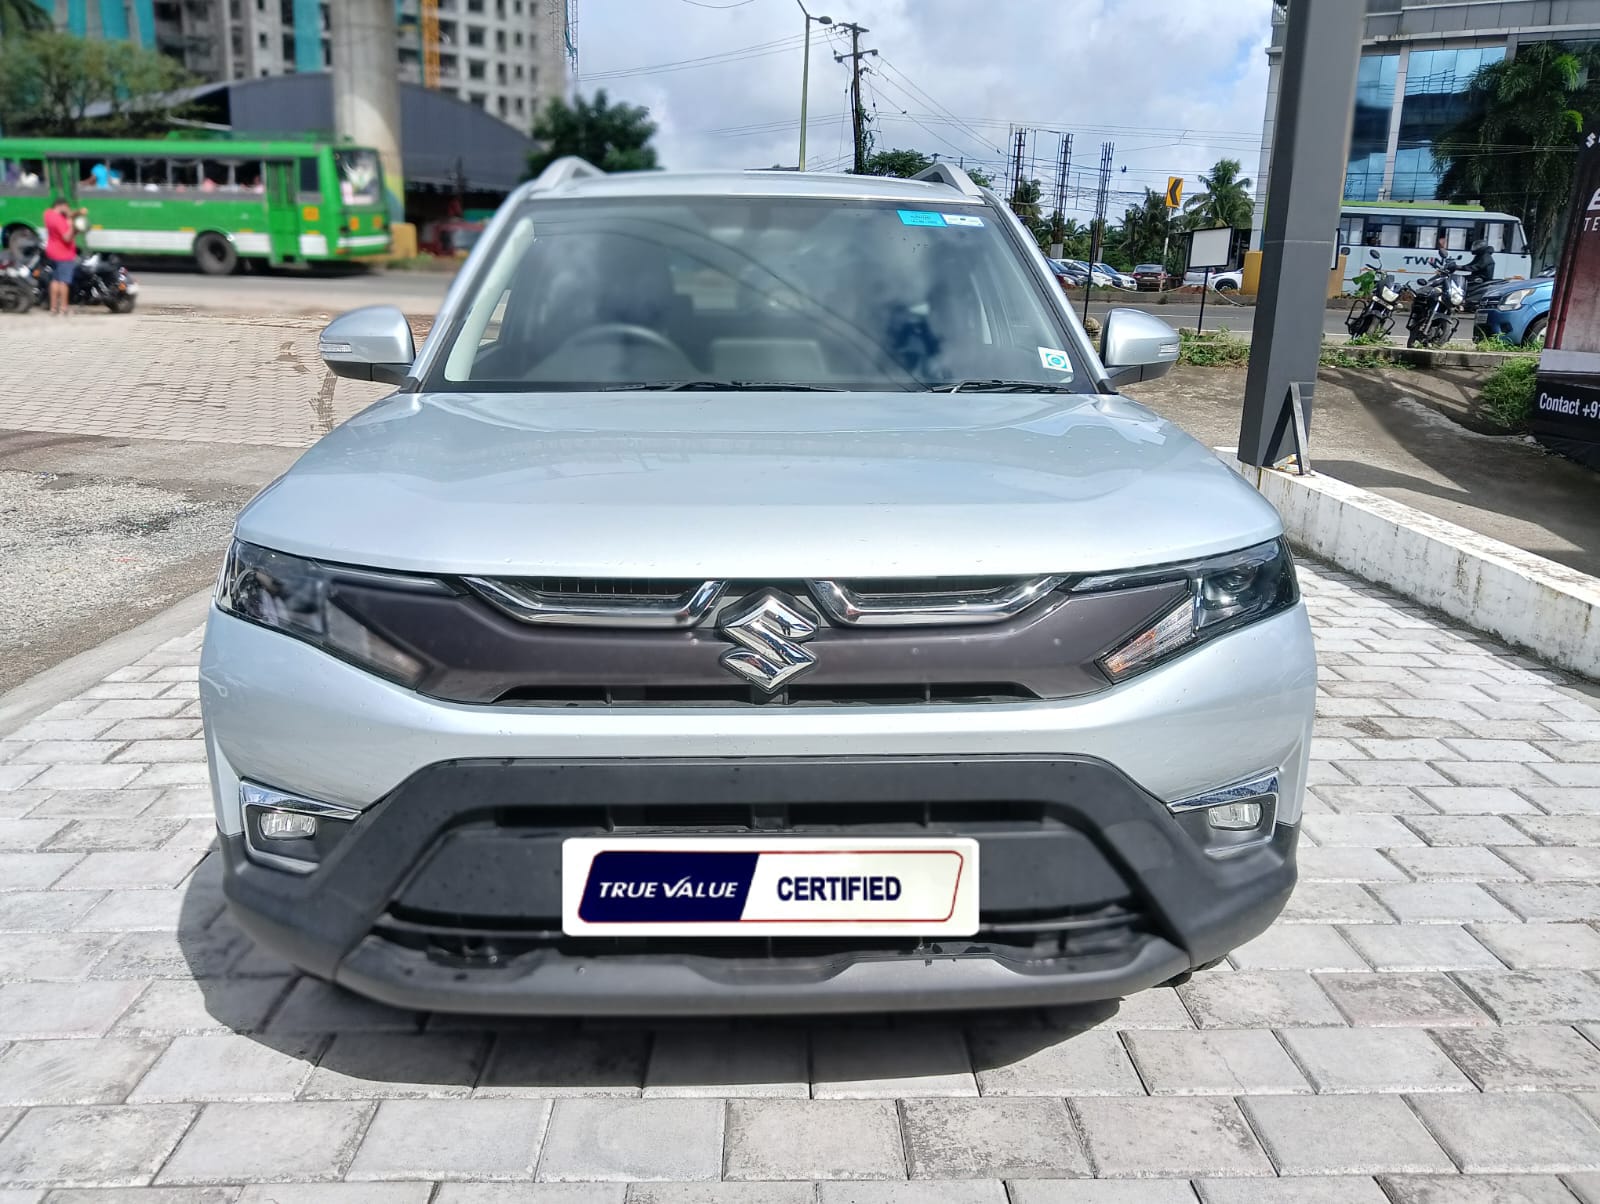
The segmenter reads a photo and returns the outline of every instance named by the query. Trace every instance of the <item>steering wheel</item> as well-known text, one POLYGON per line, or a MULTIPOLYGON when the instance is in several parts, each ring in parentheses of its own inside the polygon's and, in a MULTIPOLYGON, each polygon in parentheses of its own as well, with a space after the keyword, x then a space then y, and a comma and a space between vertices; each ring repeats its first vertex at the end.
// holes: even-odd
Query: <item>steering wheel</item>
POLYGON ((574 336, 563 345, 563 350, 579 347, 611 338, 617 338, 647 343, 681 358, 683 353, 669 338, 657 331, 644 326, 629 323, 611 322, 595 326, 574 336))

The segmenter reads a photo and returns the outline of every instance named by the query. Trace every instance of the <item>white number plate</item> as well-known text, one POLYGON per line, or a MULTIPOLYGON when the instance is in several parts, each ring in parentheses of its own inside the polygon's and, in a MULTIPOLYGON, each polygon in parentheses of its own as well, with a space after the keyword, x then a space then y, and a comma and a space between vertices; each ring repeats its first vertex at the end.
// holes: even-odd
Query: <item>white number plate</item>
POLYGON ((563 930, 567 935, 746 936, 970 936, 978 929, 978 843, 966 838, 841 838, 725 837, 643 837, 573 838, 563 842, 563 930))

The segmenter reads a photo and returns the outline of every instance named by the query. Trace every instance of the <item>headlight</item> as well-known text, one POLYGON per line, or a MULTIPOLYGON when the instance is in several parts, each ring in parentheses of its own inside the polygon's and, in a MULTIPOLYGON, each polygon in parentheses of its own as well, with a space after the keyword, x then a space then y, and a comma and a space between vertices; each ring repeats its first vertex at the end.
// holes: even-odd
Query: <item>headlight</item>
POLYGON ((1531 296, 1535 290, 1531 288, 1515 290, 1505 296, 1496 307, 1501 310, 1513 310, 1520 309, 1527 298, 1531 296))
POLYGON ((337 603, 339 582, 381 583, 392 588, 437 588, 437 583, 426 581, 411 583, 408 579, 330 566, 237 541, 231 547, 219 582, 216 601, 219 608, 242 619, 283 632, 402 685, 414 686, 424 674, 423 662, 373 632, 337 603))
POLYGON ((1186 579, 1190 587, 1186 597, 1147 627, 1101 658, 1099 665, 1113 681, 1122 681, 1202 642, 1294 607, 1299 597, 1292 559, 1285 540, 1279 539, 1220 557, 1125 574, 1098 576, 1078 583, 1075 591, 1102 591, 1186 579))

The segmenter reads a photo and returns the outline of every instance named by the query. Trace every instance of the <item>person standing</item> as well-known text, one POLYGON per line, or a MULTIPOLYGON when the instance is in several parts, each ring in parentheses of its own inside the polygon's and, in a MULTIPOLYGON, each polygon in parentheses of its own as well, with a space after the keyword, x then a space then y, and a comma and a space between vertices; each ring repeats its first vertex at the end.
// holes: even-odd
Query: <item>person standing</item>
POLYGON ((70 305, 70 293, 78 258, 76 218, 86 212, 81 209, 73 212, 67 199, 58 196, 44 216, 46 235, 45 255, 52 272, 49 288, 50 311, 52 315, 68 316, 70 305))

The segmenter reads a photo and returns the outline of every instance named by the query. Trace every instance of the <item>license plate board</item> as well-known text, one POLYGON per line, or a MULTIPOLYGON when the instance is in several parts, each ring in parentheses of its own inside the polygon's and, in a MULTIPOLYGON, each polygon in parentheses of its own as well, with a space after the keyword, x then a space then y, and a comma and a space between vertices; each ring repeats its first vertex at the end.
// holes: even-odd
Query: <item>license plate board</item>
POLYGON ((567 838, 562 851, 563 932, 572 936, 971 936, 978 928, 978 843, 968 838, 916 838, 652 837, 567 838))

